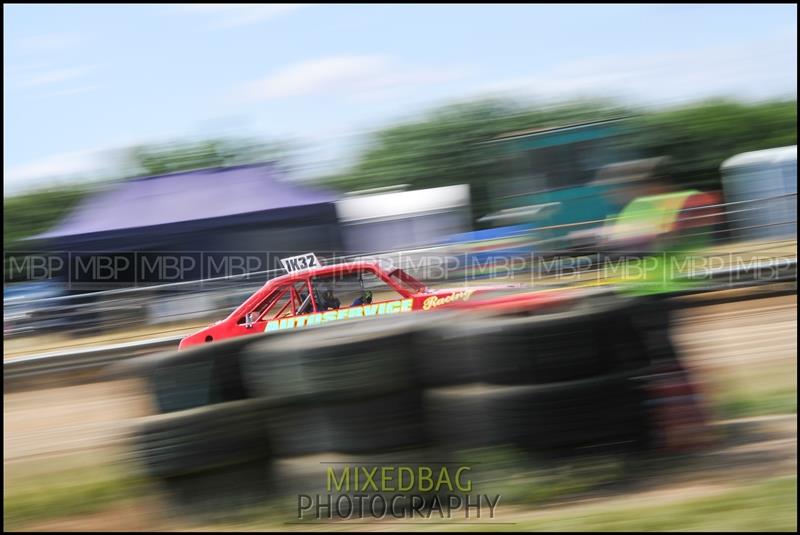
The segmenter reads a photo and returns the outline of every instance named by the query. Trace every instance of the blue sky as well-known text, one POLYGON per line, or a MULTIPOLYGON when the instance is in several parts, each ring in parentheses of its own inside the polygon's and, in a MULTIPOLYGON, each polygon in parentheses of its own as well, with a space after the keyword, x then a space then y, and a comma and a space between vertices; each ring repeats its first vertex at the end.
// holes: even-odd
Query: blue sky
POLYGON ((440 103, 505 92, 546 101, 584 95, 615 96, 647 104, 670 104, 717 94, 752 99, 796 95, 796 5, 677 5, 673 6, 583 5, 186 5, 30 5, 4 5, 4 195, 47 183, 52 177, 101 173, 114 167, 115 151, 135 143, 226 133, 295 139, 307 148, 308 174, 346 164, 365 133, 440 103))

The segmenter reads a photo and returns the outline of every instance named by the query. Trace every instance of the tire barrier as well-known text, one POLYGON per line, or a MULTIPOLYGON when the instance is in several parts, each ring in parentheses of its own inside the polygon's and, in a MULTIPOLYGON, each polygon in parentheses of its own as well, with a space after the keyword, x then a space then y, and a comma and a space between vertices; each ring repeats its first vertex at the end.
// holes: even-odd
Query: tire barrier
POLYGON ((428 340, 419 353, 418 367, 424 371, 423 375, 426 386, 440 387, 476 382, 511 385, 542 384, 567 381, 590 377, 626 368, 641 367, 647 363, 647 351, 640 338, 631 325, 630 312, 636 304, 628 299, 599 300, 595 302, 580 301, 570 310, 553 313, 512 318, 496 317, 467 319, 427 331, 428 340))
POLYGON ((495 422, 489 401, 501 387, 478 384, 464 386, 456 386, 429 388, 424 391, 424 401, 427 429, 432 442, 449 454, 459 450, 470 450, 492 446, 498 442, 495 422))
MULTIPOLYGON (((315 329, 294 335, 266 339, 250 346, 242 355, 242 367, 246 383, 252 395, 275 403, 276 410, 305 416, 302 432, 315 437, 315 442, 305 441, 301 449, 305 454, 332 451, 340 453, 366 453, 413 446, 426 442, 421 392, 415 368, 413 355, 418 342, 419 320, 411 317, 410 321, 387 321, 372 319, 340 326, 315 329)), ((290 454, 283 436, 288 424, 283 415, 276 415, 271 421, 277 451, 290 454)))
POLYGON ((426 405, 429 427, 436 443, 447 451, 495 446, 510 444, 523 451, 546 456, 576 453, 579 448, 583 454, 588 448, 613 445, 615 449, 635 449, 643 444, 646 436, 642 395, 629 371, 586 379, 541 385, 501 386, 493 385, 478 385, 432 389, 426 392, 426 405))
POLYGON ((254 334, 195 347, 190 350, 169 352, 143 357, 122 363, 114 370, 114 375, 136 375, 147 379, 155 405, 159 413, 182 411, 205 406, 251 398, 243 381, 239 356, 247 347, 260 339, 262 335, 254 334))
POLYGON ((612 449, 630 451, 658 443, 665 414, 659 407, 659 388, 652 388, 654 370, 667 369, 688 381, 669 339, 667 310, 659 300, 598 297, 579 301, 559 311, 523 316, 492 317, 449 311, 425 313, 401 318, 374 318, 274 334, 246 336, 152 358, 138 370, 150 379, 159 414, 143 420, 134 443, 149 474, 160 479, 179 503, 207 502, 200 480, 215 485, 250 465, 254 484, 268 477, 275 462, 312 454, 375 455, 426 449, 448 453, 476 448, 509 445, 535 456, 549 457, 612 449))
POLYGON ((172 509, 181 514, 197 517, 212 517, 229 514, 240 509, 262 506, 268 498, 275 495, 272 489, 274 479, 272 462, 268 459, 257 459, 243 463, 159 478, 158 482, 172 509))
POLYGON ((264 404, 251 400, 242 400, 147 417, 142 420, 135 433, 135 447, 148 473, 155 476, 179 475, 222 466, 271 457, 266 422, 264 404))
POLYGON ((638 399, 638 393, 631 381, 631 373, 623 373, 542 386, 520 386, 510 387, 499 392, 491 399, 490 406, 495 417, 494 426, 500 443, 509 443, 525 451, 547 455, 568 454, 575 450, 614 445, 620 448, 635 446, 643 431, 639 412, 642 406, 638 399))
POLYGON ((270 487, 272 460, 266 425, 264 403, 256 400, 244 400, 217 404, 143 418, 135 430, 133 444, 137 457, 147 473, 161 484, 173 508, 184 513, 196 515, 214 511, 238 508, 263 503, 270 487))
POLYGON ((353 454, 400 450, 404 448, 425 446, 428 440, 425 430, 425 416, 421 390, 416 389, 375 396, 359 400, 355 399, 340 403, 328 405, 324 410, 331 440, 330 450, 338 453, 353 454))
POLYGON ((242 356, 242 364, 245 383, 254 396, 281 399, 295 397, 319 397, 329 401, 345 401, 417 387, 413 358, 420 322, 418 318, 402 318, 407 321, 384 321, 381 317, 341 325, 322 327, 276 337, 268 336, 249 346, 242 356))
POLYGON ((321 453, 332 450, 325 409, 318 404, 298 398, 293 398, 277 402, 271 400, 265 414, 265 420, 270 448, 276 458, 284 458, 321 453))

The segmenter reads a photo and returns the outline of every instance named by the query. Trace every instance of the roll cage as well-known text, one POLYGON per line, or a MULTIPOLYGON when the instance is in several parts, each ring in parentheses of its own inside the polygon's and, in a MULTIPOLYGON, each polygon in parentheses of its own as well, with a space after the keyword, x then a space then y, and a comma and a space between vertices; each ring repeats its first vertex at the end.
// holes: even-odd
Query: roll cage
POLYGON ((356 273, 371 273, 405 298, 429 291, 425 285, 399 268, 393 268, 387 271, 384 267, 376 263, 366 262, 358 262, 321 267, 277 277, 269 281, 235 310, 228 319, 234 319, 239 324, 246 323, 248 315, 255 312, 257 316, 251 321, 262 321, 267 317, 275 319, 319 311, 317 289, 312 284, 312 279, 328 277, 336 278, 356 273))

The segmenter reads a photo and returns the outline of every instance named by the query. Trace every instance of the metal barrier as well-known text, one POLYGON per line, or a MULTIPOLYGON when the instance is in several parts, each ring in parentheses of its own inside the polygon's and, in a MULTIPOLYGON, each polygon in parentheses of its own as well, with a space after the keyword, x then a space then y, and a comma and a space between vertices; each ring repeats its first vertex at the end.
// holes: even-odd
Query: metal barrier
POLYGON ((148 352, 175 348, 182 337, 178 336, 168 336, 153 339, 117 344, 52 352, 41 354, 8 359, 3 361, 4 380, 14 379, 38 375, 71 371, 97 369, 118 360, 124 360, 148 352))

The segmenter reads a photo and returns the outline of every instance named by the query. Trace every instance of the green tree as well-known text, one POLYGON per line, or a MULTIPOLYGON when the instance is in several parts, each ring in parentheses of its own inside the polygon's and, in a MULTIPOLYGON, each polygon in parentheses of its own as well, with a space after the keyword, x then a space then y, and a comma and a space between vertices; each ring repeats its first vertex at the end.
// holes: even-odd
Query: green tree
POLYGON ((407 183, 416 188, 422 188, 465 183, 470 185, 476 215, 489 209, 489 185, 491 181, 505 179, 491 151, 486 150, 482 144, 502 134, 518 130, 567 124, 575 122, 603 119, 628 113, 622 106, 602 100, 574 102, 552 107, 537 108, 510 100, 490 99, 444 106, 416 119, 392 126, 376 133, 357 163, 351 170, 340 175, 327 177, 322 180, 326 184, 343 189, 362 189, 407 183))
POLYGON ((136 176, 165 174, 204 168, 222 167, 268 161, 287 161, 295 149, 295 145, 290 142, 278 142, 268 143, 260 140, 248 138, 220 138, 196 141, 179 141, 168 143, 137 146, 129 149, 127 156, 130 163, 131 175, 136 176))
POLYGON ((18 245, 19 240, 45 231, 70 212, 89 190, 85 185, 72 185, 55 188, 46 188, 22 194, 4 199, 4 249, 8 250, 18 245))
POLYGON ((672 109, 645 113, 634 119, 640 133, 635 138, 636 147, 646 156, 668 155, 673 158, 673 177, 683 185, 712 189, 721 188, 719 167, 726 158, 745 152, 797 144, 797 101, 772 101, 749 104, 718 98, 672 109))

